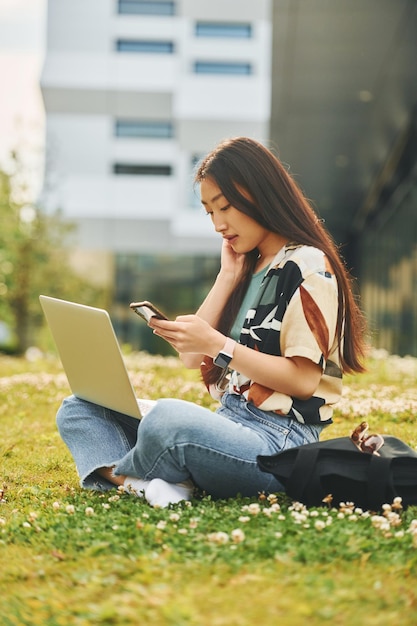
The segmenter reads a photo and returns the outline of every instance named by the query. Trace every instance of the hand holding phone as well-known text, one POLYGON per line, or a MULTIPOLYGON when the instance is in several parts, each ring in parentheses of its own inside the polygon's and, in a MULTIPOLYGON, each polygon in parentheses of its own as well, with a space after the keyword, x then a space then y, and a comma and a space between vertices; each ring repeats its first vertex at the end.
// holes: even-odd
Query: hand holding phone
POLYGON ((152 317, 156 317, 158 319, 165 320, 169 319, 154 305, 148 301, 143 301, 141 302, 131 303, 130 308, 141 317, 148 323, 152 317))

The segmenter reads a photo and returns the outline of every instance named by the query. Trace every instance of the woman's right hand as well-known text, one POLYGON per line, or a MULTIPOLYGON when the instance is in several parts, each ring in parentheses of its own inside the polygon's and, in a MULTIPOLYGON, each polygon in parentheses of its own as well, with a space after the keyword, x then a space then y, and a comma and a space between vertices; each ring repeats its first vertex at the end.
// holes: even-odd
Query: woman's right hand
POLYGON ((220 273, 226 274, 232 276, 234 281, 238 281, 241 275, 245 259, 245 255, 240 253, 236 253, 233 249, 228 240, 224 238, 223 241, 221 253, 221 264, 220 273))

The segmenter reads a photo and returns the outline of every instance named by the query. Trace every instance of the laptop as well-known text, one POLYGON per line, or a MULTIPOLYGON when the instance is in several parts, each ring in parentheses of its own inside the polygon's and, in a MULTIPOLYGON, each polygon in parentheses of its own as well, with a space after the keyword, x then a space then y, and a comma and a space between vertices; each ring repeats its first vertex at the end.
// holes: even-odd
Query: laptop
POLYGON ((39 295, 39 299, 55 343, 72 392, 77 397, 133 417, 139 419, 154 405, 156 401, 138 400, 133 389, 108 312, 104 310, 43 295, 39 295))

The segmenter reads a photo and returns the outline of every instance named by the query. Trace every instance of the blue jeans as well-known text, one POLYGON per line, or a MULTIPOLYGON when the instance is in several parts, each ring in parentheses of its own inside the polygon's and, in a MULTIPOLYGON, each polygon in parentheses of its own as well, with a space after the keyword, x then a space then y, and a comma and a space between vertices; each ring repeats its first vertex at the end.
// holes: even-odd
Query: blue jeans
POLYGON ((192 403, 175 399, 162 399, 143 417, 141 421, 71 396, 65 399, 57 414, 57 423, 60 434, 74 457, 82 486, 91 489, 106 490, 115 486, 97 474, 96 470, 102 467, 114 467, 115 475, 127 475, 148 480, 159 477, 173 484, 190 480, 200 489, 216 498, 229 498, 237 495, 256 496, 260 491, 273 492, 283 491, 283 487, 272 475, 259 470, 256 460, 258 455, 270 455, 288 448, 318 441, 322 426, 301 424, 290 418, 259 410, 242 396, 227 393, 223 395, 221 407, 215 412, 192 403))

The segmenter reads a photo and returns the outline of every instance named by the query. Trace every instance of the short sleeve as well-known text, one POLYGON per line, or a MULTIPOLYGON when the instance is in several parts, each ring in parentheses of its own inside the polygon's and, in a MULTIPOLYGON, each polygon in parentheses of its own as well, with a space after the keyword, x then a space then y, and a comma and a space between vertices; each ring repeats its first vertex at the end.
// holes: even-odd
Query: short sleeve
POLYGON ((282 321, 280 340, 281 355, 288 357, 299 356, 307 358, 320 365, 324 369, 327 358, 334 344, 336 331, 338 307, 338 293, 336 277, 328 272, 318 272, 307 276, 295 292, 288 305, 282 321))

